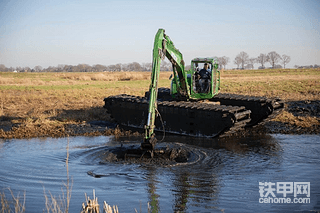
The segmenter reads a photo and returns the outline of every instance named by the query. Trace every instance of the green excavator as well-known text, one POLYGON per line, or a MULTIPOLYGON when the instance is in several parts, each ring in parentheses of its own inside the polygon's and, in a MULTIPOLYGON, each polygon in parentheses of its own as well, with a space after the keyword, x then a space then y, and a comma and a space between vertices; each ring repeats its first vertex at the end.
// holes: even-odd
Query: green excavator
POLYGON ((247 127, 252 126, 276 115, 280 110, 284 108, 284 102, 279 99, 271 99, 263 97, 248 96, 224 93, 220 93, 220 72, 218 69, 218 61, 214 58, 194 58, 191 62, 191 70, 185 70, 185 65, 182 54, 174 45, 170 38, 165 33, 165 29, 159 29, 155 37, 153 51, 153 58, 151 80, 149 91, 142 97, 123 94, 105 98, 105 107, 118 124, 127 127, 144 129, 144 139, 141 145, 142 149, 153 150, 156 144, 155 131, 162 131, 174 134, 186 135, 196 137, 214 137, 222 135, 226 135, 240 131, 247 127), (173 73, 171 76, 171 88, 158 88, 159 75, 161 61, 166 58, 171 62, 173 73))

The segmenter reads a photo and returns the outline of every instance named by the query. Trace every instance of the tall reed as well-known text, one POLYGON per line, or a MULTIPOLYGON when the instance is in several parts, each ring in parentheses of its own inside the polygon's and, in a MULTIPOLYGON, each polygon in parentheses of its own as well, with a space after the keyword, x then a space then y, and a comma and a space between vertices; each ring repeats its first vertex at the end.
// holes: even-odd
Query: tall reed
POLYGON ((17 196, 15 196, 10 188, 6 189, 9 190, 12 198, 12 200, 7 199, 5 195, 5 192, 0 192, 0 205, 1 203, 0 209, 1 213, 9 213, 13 212, 17 213, 21 213, 25 212, 25 200, 26 194, 24 191, 23 198, 23 202, 20 201, 20 197, 19 192, 17 196), (14 208, 14 212, 13 210, 14 208))
POLYGON ((62 194, 62 196, 59 195, 59 198, 57 198, 50 193, 52 192, 48 191, 48 192, 50 196, 47 195, 47 193, 44 188, 45 205, 47 213, 68 213, 70 204, 72 190, 73 182, 71 179, 71 185, 70 182, 69 169, 68 165, 69 157, 69 136, 67 139, 67 145, 66 149, 67 153, 66 160, 67 180, 67 182, 63 184, 66 191, 66 195, 63 188, 61 188, 62 194))

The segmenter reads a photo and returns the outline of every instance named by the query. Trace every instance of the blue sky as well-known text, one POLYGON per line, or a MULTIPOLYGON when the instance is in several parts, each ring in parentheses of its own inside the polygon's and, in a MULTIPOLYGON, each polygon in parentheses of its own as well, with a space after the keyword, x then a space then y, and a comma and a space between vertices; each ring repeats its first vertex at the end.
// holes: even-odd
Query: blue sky
POLYGON ((316 0, 286 0, 220 1, 209 0, 185 1, 176 0, 148 1, 141 0, 129 1, 118 0, 112 1, 106 0, 102 1, 32 0, 0 0, 0 63, 8 67, 33 67, 39 65, 44 68, 61 64, 77 65, 83 63, 91 65, 98 64, 106 65, 133 62, 146 63, 152 61, 152 52, 154 36, 159 28, 164 28, 176 46, 182 53, 187 64, 195 57, 201 57, 226 56, 230 58, 228 68, 237 67, 233 62, 236 55, 242 51, 247 52, 250 57, 256 57, 261 53, 268 53, 274 50, 281 55, 285 54, 291 56, 291 62, 286 66, 320 64, 320 1, 316 0))

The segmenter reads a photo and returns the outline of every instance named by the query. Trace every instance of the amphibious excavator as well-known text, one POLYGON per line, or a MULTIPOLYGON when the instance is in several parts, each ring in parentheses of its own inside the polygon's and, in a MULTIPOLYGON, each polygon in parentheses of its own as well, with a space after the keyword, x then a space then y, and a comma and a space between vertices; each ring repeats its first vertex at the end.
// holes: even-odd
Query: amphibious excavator
POLYGON ((271 99, 263 97, 258 97, 220 93, 220 72, 218 69, 218 61, 214 58, 194 58, 191 62, 191 70, 186 70, 182 54, 174 45, 171 39, 165 33, 165 29, 159 29, 155 37, 153 51, 153 58, 150 88, 144 97, 134 96, 123 94, 105 98, 105 107, 118 124, 123 126, 144 129, 144 139, 141 145, 142 149, 153 150, 156 144, 155 131, 163 131, 169 133, 198 137, 215 137, 221 135, 226 135, 242 130, 246 127, 254 125, 269 117, 273 116, 284 107, 284 102, 279 99, 271 99), (171 76, 171 88, 158 88, 159 75, 160 71, 160 62, 166 58, 171 62, 173 72, 171 76))

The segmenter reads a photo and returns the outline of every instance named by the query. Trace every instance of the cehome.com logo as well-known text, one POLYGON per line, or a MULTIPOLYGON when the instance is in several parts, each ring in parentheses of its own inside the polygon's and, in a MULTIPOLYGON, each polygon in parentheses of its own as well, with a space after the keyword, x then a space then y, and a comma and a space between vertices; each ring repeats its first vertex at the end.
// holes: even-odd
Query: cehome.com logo
POLYGON ((259 192, 260 194, 259 203, 310 203, 310 182, 279 182, 275 183, 271 182, 259 182, 259 192), (292 193, 294 198, 287 197, 287 195, 292 195, 292 193), (280 197, 276 197, 279 196, 280 194, 280 197))

